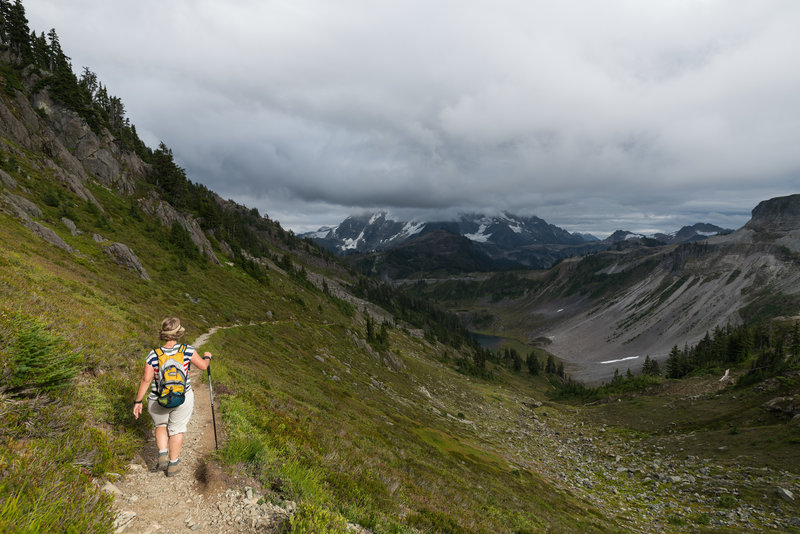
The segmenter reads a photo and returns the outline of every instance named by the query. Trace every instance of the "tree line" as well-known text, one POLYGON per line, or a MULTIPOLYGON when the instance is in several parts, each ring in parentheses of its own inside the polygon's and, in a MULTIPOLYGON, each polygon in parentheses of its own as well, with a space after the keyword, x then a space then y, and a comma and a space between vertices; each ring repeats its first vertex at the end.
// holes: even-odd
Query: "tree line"
MULTIPOLYGON (((120 98, 109 94, 108 89, 99 82, 97 75, 85 66, 80 77, 75 74, 69 57, 63 51, 59 37, 55 29, 51 29, 47 33, 31 30, 21 1, 0 0, 0 48, 11 53, 19 71, 26 69, 37 79, 32 91, 37 92, 48 88, 53 99, 75 112, 84 119, 97 134, 104 126, 112 133, 123 148, 133 151, 147 161, 150 151, 138 136, 135 127, 125 115, 125 107, 120 98)), ((6 92, 11 95, 15 89, 22 89, 18 72, 6 70, 6 92)))
POLYGON ((800 326, 796 321, 791 328, 782 327, 773 322, 763 322, 752 325, 744 325, 717 327, 692 347, 685 346, 682 350, 674 345, 665 364, 667 378, 681 378, 693 373, 718 369, 727 366, 736 366, 754 358, 753 363, 762 370, 773 366, 777 362, 800 357, 800 326))

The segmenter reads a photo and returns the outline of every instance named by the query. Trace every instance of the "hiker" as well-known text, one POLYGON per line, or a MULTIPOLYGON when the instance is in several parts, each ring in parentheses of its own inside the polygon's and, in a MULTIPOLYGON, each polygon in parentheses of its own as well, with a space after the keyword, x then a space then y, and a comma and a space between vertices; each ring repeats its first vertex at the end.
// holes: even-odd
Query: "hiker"
POLYGON ((166 469, 166 476, 175 476, 180 470, 179 457, 188 422, 192 413, 194 402, 194 396, 188 374, 192 363, 202 371, 208 368, 212 354, 206 351, 201 358, 192 345, 177 344, 185 331, 178 318, 173 317, 162 320, 159 336, 163 345, 150 351, 147 356, 143 374, 134 402, 133 415, 137 420, 142 411, 142 400, 152 382, 148 399, 148 411, 155 425, 155 436, 158 449, 157 471, 166 469), (165 373, 171 366, 177 379, 163 379, 165 373), (159 388, 159 382, 163 380, 164 385, 173 384, 168 392, 165 387, 159 388), (177 364, 183 350, 182 368, 177 364), (165 362, 160 370, 159 361, 165 362))

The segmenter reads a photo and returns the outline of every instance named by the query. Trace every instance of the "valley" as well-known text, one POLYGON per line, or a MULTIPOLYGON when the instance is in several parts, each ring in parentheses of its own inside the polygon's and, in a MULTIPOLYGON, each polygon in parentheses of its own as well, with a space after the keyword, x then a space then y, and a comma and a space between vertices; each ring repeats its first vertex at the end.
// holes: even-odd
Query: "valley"
MULTIPOLYGON (((746 226, 730 233, 699 226, 674 243, 641 237, 603 243, 558 229, 537 218, 462 220, 464 234, 485 236, 490 225, 506 225, 505 242, 483 247, 441 225, 414 239, 366 255, 341 258, 265 216, 191 181, 166 145, 147 148, 128 122, 70 71, 63 52, 44 42, 59 69, 15 51, 23 42, 1 50, 3 89, 0 93, 0 532, 245 532, 341 534, 499 533, 800 532, 800 194, 763 200, 746 226), (132 418, 131 409, 146 354, 158 340, 158 324, 168 316, 180 317, 190 339, 213 354, 213 387, 219 450, 213 448, 207 406, 197 411, 187 434, 186 467, 175 483, 153 470, 155 447, 150 417, 132 418), (563 242, 537 243, 523 229, 538 228, 563 242), (640 373, 646 356, 660 363, 661 372, 640 373), (488 352, 470 333, 492 344, 488 352)), ((207 376, 195 372, 199 400, 210 405, 207 376)), ((415 228, 369 217, 396 235, 415 228)), ((339 237, 356 242, 363 228, 339 237)))

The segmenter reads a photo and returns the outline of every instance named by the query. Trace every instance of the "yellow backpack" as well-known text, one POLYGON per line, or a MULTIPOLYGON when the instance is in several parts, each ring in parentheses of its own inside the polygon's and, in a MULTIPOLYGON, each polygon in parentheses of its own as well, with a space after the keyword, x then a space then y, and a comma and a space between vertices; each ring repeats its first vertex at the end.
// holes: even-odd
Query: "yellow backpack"
POLYGON ((159 376, 157 385, 158 403, 165 408, 173 408, 182 404, 185 399, 187 377, 184 368, 184 356, 186 345, 182 344, 178 347, 178 352, 173 355, 168 355, 160 348, 155 348, 154 351, 158 358, 159 370, 159 376))

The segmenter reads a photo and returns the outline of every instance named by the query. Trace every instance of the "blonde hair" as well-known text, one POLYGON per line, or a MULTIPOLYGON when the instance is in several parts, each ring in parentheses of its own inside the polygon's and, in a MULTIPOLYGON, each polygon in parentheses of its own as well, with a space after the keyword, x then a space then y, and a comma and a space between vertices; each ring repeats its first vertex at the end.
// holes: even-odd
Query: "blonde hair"
POLYGON ((171 318, 166 318, 162 321, 159 335, 161 340, 167 341, 180 339, 186 330, 180 325, 180 319, 176 317, 169 317, 171 318))

